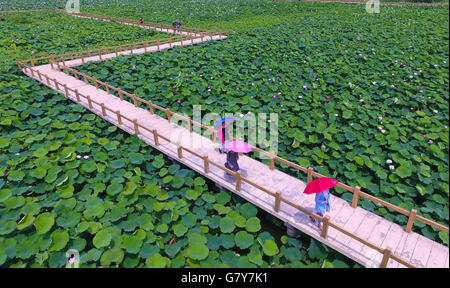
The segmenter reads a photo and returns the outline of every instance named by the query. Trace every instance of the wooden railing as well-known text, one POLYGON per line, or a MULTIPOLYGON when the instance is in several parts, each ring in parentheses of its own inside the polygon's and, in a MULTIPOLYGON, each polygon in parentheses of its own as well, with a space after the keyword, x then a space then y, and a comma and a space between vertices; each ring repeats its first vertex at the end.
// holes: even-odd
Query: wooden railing
POLYGON ((180 42, 181 46, 183 43, 189 43, 194 44, 194 39, 201 39, 202 42, 205 39, 213 39, 211 38, 218 35, 220 40, 219 34, 201 34, 201 37, 194 37, 191 35, 177 35, 172 37, 161 39, 156 39, 137 42, 113 46, 68 53, 48 56, 23 60, 20 61, 23 63, 30 63, 32 67, 43 61, 63 62, 64 65, 66 61, 80 59, 84 64, 87 58, 97 56, 102 61, 102 56, 115 53, 117 57, 119 53, 126 51, 130 51, 132 52, 143 48, 145 53, 149 47, 156 47, 159 52, 164 44, 169 44, 169 48, 172 48, 174 43, 180 42))
MULTIPOLYGON (((158 30, 158 29, 162 31, 166 29, 166 32, 170 32, 175 31, 171 25, 160 23, 144 21, 144 24, 140 24, 138 20, 123 19, 115 17, 108 16, 95 14, 83 13, 70 13, 64 10, 59 9, 55 9, 55 12, 67 14, 73 16, 95 19, 99 19, 107 21, 112 21, 124 24, 136 26, 144 28, 148 28, 158 30)), ((179 32, 184 33, 193 34, 193 36, 200 36, 201 34, 208 35, 210 34, 229 35, 229 31, 216 30, 218 31, 196 28, 192 27, 188 27, 182 26, 179 32)))
MULTIPOLYGON (((132 130, 138 136, 149 138, 147 136, 143 136, 140 129, 150 132, 153 137, 153 142, 155 146, 161 145, 160 138, 177 146, 177 155, 180 160, 183 158, 183 150, 203 160, 203 171, 207 176, 210 172, 210 165, 217 167, 225 172, 235 176, 236 178, 235 190, 240 192, 243 181, 244 182, 266 193, 274 198, 274 211, 279 214, 282 202, 314 218, 319 221, 323 222, 323 228, 320 236, 326 240, 330 226, 335 229, 377 251, 383 255, 380 267, 385 268, 390 258, 407 267, 414 268, 417 267, 392 253, 391 247, 382 248, 373 243, 362 238, 331 221, 329 215, 323 217, 297 204, 282 196, 281 191, 272 191, 242 176, 240 171, 235 172, 229 169, 224 166, 209 159, 207 155, 202 155, 186 147, 182 146, 180 142, 174 143, 167 137, 159 133, 157 129, 152 129, 143 125, 136 120, 129 118, 117 111, 112 110, 104 103, 100 103, 94 100, 88 95, 83 95, 76 89, 72 89, 54 79, 51 79, 47 74, 43 74, 38 70, 26 65, 22 62, 18 61, 19 67, 32 76, 37 78, 48 86, 57 90, 68 98, 74 100, 70 95, 75 96, 75 102, 82 103, 81 97, 85 99, 90 110, 94 110, 94 104, 104 117, 116 118, 119 126, 125 126, 132 130), (127 120, 133 128, 124 124, 124 120, 127 120)), ((137 103, 142 102, 149 108, 149 112, 153 115, 154 109, 159 109, 167 114, 169 123, 173 114, 181 118, 186 117, 173 112, 168 109, 164 108, 126 92, 118 88, 113 87, 107 83, 99 81, 92 77, 86 75, 66 66, 63 66, 53 63, 54 68, 68 73, 72 73, 87 80, 94 81, 97 88, 101 85, 106 87, 108 94, 112 90, 120 92, 132 98, 135 106, 139 107, 137 103)), ((315 177, 321 177, 320 174, 314 172, 312 168, 308 168, 308 179, 315 177)), ((200 124, 199 127, 210 130, 214 142, 215 129, 200 124)), ((199 124, 189 119, 190 127, 190 131, 192 134, 192 125, 199 124)), ((291 163, 283 159, 285 164, 291 163)))
POLYGON ((49 11, 46 9, 37 9, 35 10, 16 10, 4 11, 0 11, 0 14, 5 13, 15 13, 22 12, 20 13, 33 12, 40 12, 49 11))

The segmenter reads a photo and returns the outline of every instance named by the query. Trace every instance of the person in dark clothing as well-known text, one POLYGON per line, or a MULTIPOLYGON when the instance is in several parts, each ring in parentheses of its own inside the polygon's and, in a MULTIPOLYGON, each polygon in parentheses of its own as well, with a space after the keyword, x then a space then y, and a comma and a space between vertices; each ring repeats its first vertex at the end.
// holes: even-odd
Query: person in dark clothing
MULTIPOLYGON (((235 172, 239 171, 240 169, 237 161, 239 158, 239 154, 236 152, 230 150, 230 151, 227 152, 227 162, 225 163, 225 167, 235 172)), ((230 180, 230 174, 226 173, 228 179, 230 180)))
POLYGON ((140 24, 144 24, 144 21, 142 16, 139 21, 140 21, 140 24))
POLYGON ((177 30, 180 34, 181 28, 181 22, 180 20, 176 20, 172 23, 172 27, 174 31, 175 34, 176 32, 177 30))

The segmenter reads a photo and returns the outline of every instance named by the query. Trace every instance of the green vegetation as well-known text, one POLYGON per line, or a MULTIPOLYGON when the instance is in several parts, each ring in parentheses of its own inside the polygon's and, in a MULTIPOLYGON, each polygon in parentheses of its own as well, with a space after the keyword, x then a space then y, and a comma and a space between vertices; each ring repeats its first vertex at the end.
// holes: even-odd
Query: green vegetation
MULTIPOLYGON (((129 2, 123 5, 100 1, 83 1, 82 11, 136 19, 142 14, 147 20, 169 23, 176 17, 189 26, 235 30, 229 39, 152 54, 119 58, 103 63, 89 63, 80 68, 84 72, 176 111, 189 113, 193 104, 202 104, 204 112, 277 112, 280 117, 280 156, 334 177, 351 185, 360 185, 375 195, 407 209, 420 206, 419 214, 448 224, 448 62, 448 8, 385 7, 379 15, 366 14, 363 7, 352 5, 305 3, 275 3, 271 1, 177 1, 129 2)), ((64 252, 71 248, 79 250, 83 267, 361 267, 307 236, 293 238, 266 231, 264 214, 252 205, 216 188, 193 171, 172 163, 152 148, 23 74, 14 63, 16 59, 43 56, 159 37, 153 32, 118 24, 45 13, 1 15, 0 22, 0 193, 0 267, 62 267, 68 262, 64 252)), ((448 244, 448 235, 415 222, 415 230, 431 238, 448 244)), ((407 219, 363 200, 362 206, 404 225, 407 219)), ((8 5, 0 8, 30 9, 24 0, 13 7, 8 5)), ((52 0, 50 4, 62 8, 66 1, 52 0)), ((337 189, 345 200, 350 195, 337 189)))

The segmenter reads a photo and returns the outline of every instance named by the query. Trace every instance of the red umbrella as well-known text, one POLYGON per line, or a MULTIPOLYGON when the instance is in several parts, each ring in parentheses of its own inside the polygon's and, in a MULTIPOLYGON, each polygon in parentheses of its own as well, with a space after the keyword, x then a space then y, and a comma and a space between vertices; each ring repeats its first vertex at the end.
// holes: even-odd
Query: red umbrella
POLYGON ((331 178, 323 177, 315 180, 314 180, 308 184, 303 193, 308 194, 318 193, 326 190, 335 186, 340 182, 336 180, 331 178))

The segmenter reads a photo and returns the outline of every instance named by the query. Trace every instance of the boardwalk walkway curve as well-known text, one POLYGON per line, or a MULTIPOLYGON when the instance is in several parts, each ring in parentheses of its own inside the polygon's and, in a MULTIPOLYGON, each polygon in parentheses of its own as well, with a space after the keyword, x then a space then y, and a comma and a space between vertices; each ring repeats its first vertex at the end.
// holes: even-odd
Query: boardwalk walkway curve
MULTIPOLYGON (((120 55, 150 53, 178 46, 194 45, 205 41, 226 39, 227 37, 216 32, 186 31, 187 40, 182 35, 157 42, 157 46, 148 46, 151 42, 143 42, 141 46, 131 44, 132 50, 124 51, 128 46, 111 49, 98 49, 96 55, 85 51, 22 61, 17 62, 24 73, 65 96, 130 134, 136 134, 139 138, 168 156, 184 164, 223 187, 237 194, 285 222, 363 265, 371 263, 381 267, 449 267, 449 248, 410 230, 415 219, 447 232, 449 228, 418 215, 413 211, 407 211, 360 191, 359 187, 352 188, 340 182, 340 186, 354 193, 352 205, 339 197, 331 196, 332 210, 329 216, 322 217, 312 212, 314 205, 312 197, 305 196, 301 193, 306 186, 304 182, 275 169, 275 161, 287 164, 307 173, 307 184, 315 177, 324 177, 310 168, 305 168, 273 155, 269 166, 249 157, 243 156, 240 161, 243 174, 235 173, 223 167, 226 158, 215 150, 214 130, 184 117, 187 122, 187 128, 174 124, 171 118, 175 116, 183 118, 167 109, 77 71, 72 68, 90 61, 103 61, 120 55), (357 206, 358 197, 364 197, 410 217, 406 230, 400 226, 357 206), (308 214, 325 223, 321 233, 309 220, 308 214), (210 131, 210 138, 194 132, 193 125, 210 131), (225 178, 224 171, 236 175, 235 183, 229 183, 225 178), (153 109, 159 109, 167 114, 167 120, 155 114, 153 109), (51 64, 35 66, 35 62, 46 60, 51 64), (183 135, 181 143, 173 139, 174 134, 183 135), (128 96, 133 102, 124 101, 123 95, 128 96), (110 94, 111 90, 118 92, 120 97, 110 94), (198 142, 203 148, 198 149, 198 142), (104 86, 106 91, 99 87, 104 86)), ((154 29, 165 29, 154 25, 141 28, 154 29)), ((255 147, 256 152, 268 153, 255 147)), ((105 21, 116 21, 109 16, 105 21)), ((133 21, 128 20, 128 24, 133 25, 133 21)), ((101 19, 96 14, 94 19, 101 19)), ((87 13, 82 17, 90 17, 87 13)))

